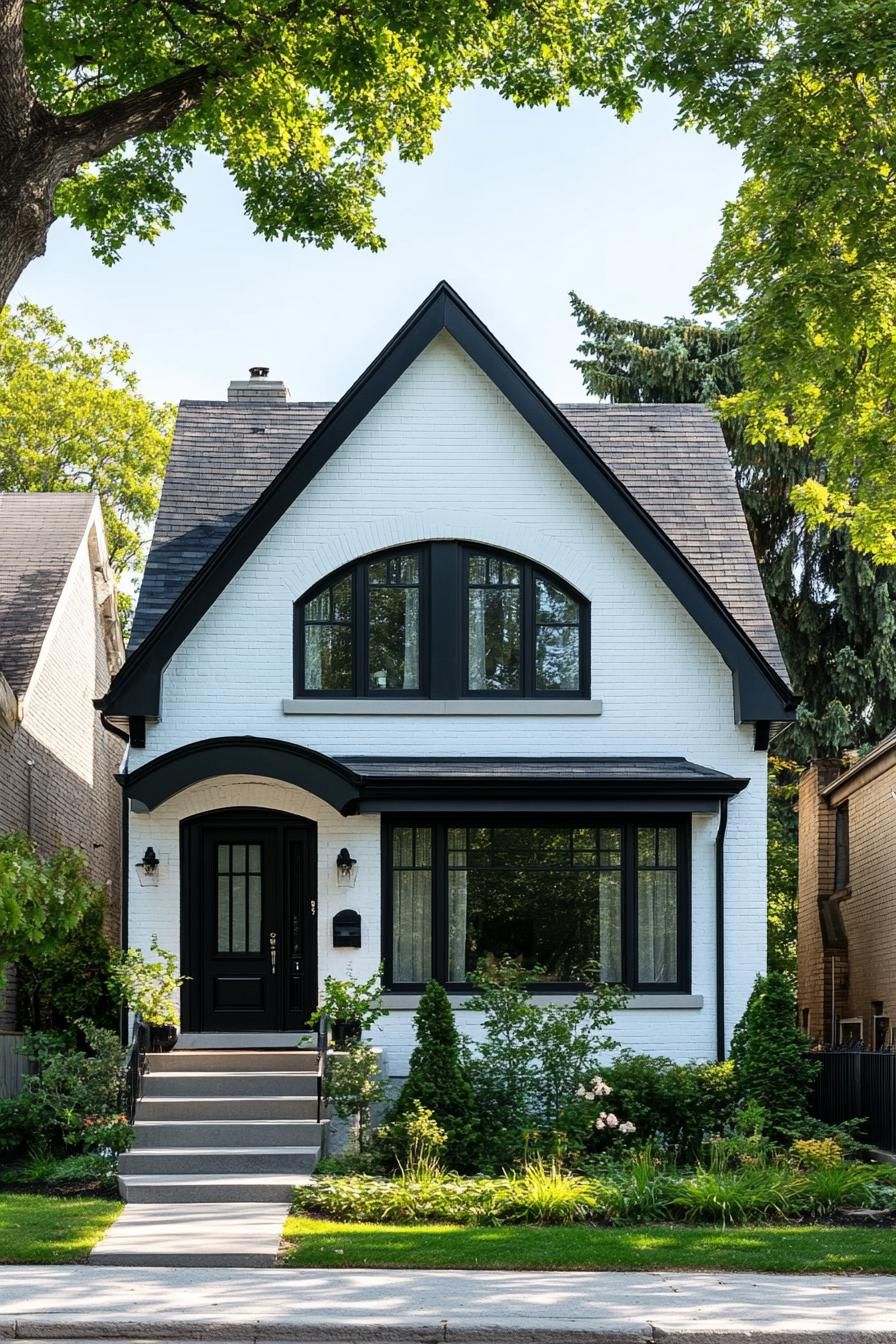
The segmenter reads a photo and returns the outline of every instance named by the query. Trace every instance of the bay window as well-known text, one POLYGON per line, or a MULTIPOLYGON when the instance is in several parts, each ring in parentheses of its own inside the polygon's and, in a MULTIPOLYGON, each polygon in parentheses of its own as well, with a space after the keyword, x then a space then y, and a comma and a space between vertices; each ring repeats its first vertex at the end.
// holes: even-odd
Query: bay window
POLYGON ((592 817, 585 823, 530 825, 479 819, 390 822, 386 828, 384 950, 388 983, 394 988, 419 988, 432 977, 460 989, 480 960, 495 961, 507 955, 532 971, 533 987, 543 989, 579 985, 599 968, 600 979, 642 991, 687 990, 689 974, 689 854, 687 825, 679 820, 611 820, 595 825, 592 817))

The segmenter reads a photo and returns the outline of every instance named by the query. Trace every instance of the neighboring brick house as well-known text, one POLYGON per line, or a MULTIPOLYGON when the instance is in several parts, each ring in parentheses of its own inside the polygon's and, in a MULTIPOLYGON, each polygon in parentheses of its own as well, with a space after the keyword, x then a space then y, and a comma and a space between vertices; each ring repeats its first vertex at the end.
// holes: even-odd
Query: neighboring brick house
MULTIPOLYGON (((626 1046, 683 1060, 722 1055, 766 956, 766 753, 770 724, 793 717, 793 702, 718 422, 702 406, 552 404, 450 288, 440 285, 338 404, 289 401, 285 387, 264 377, 233 385, 227 402, 182 402, 127 660, 104 700, 104 713, 131 735, 123 786, 129 802, 129 939, 146 949, 153 934, 181 957, 183 1026, 188 1033, 293 1033, 306 1021, 326 975, 369 975, 384 960, 389 1014, 376 1030, 390 1075, 403 1075, 413 1040, 412 1013, 430 976, 443 981, 459 1009, 471 1006, 467 974, 479 957, 510 955, 532 971, 532 992, 567 1002, 591 957, 632 992, 613 1029, 626 1046)), ((476 1013, 460 1013, 464 1031, 477 1032, 476 1013)))
POLYGON ((803 1030, 820 1044, 863 1043, 868 1050, 896 1044, 896 763, 896 731, 854 764, 828 760, 813 762, 803 774, 799 792, 798 1012, 803 1030))
MULTIPOLYGON (((0 832, 23 831, 31 835, 44 856, 61 845, 77 847, 86 854, 92 874, 108 891, 109 933, 116 940, 120 931, 120 794, 113 778, 122 761, 123 743, 102 725, 92 702, 106 690, 124 655, 99 501, 92 493, 50 493, 0 494, 0 832)), ((14 1026, 13 994, 6 992, 0 1024, 7 1030, 14 1026)))

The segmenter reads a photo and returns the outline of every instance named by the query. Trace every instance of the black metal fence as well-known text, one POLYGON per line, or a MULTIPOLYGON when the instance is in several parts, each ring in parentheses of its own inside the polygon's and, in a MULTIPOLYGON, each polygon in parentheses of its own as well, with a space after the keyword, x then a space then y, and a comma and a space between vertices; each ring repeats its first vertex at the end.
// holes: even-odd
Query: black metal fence
POLYGON ((876 1147, 896 1152, 896 1053, 888 1051, 865 1051, 854 1049, 824 1051, 812 1056, 820 1061, 821 1066, 814 1085, 813 1111, 818 1118, 829 1123, 858 1118, 864 1119, 862 1137, 876 1147))

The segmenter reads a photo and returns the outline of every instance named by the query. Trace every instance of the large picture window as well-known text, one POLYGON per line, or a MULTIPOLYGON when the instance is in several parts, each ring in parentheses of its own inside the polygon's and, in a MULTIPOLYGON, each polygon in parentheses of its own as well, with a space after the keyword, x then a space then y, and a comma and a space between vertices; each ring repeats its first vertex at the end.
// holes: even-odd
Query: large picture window
POLYGON ((392 987, 419 987, 432 977, 452 986, 464 986, 476 963, 510 956, 532 972, 533 986, 544 989, 581 984, 598 966, 601 979, 644 991, 689 988, 689 854, 687 824, 674 820, 611 820, 595 825, 593 817, 586 823, 536 825, 474 821, 393 822, 387 826, 385 888, 386 970, 392 987))
POLYGON ((433 542, 424 546, 369 556, 329 578, 295 603, 296 696, 422 696, 449 700, 461 697, 577 697, 589 695, 588 642, 589 605, 561 581, 522 558, 457 542, 433 542))

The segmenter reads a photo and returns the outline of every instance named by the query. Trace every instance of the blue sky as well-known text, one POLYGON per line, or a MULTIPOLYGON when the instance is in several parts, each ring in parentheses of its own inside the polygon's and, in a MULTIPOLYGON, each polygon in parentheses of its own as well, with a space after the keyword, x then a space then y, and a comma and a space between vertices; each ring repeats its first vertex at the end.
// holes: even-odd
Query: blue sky
POLYGON ((458 97, 425 164, 390 166, 378 215, 389 248, 375 255, 341 245, 328 252, 257 239, 223 168, 211 159, 199 160, 183 181, 189 201, 174 230, 153 246, 131 243, 116 266, 108 269, 91 256, 87 237, 58 222, 51 231, 47 255, 28 269, 16 294, 53 305, 78 336, 108 332, 131 345, 145 392, 158 399, 221 398, 231 377, 244 377, 250 364, 263 363, 287 382, 295 399, 338 398, 439 278, 453 284, 548 394, 561 401, 583 396, 578 374, 569 366, 578 340, 567 297, 570 289, 615 314, 655 319, 689 310, 689 289, 699 277, 717 237, 722 206, 736 192, 741 176, 739 157, 707 137, 675 129, 673 103, 653 96, 633 122, 624 127, 593 101, 580 99, 568 110, 518 110, 479 90, 458 97))

